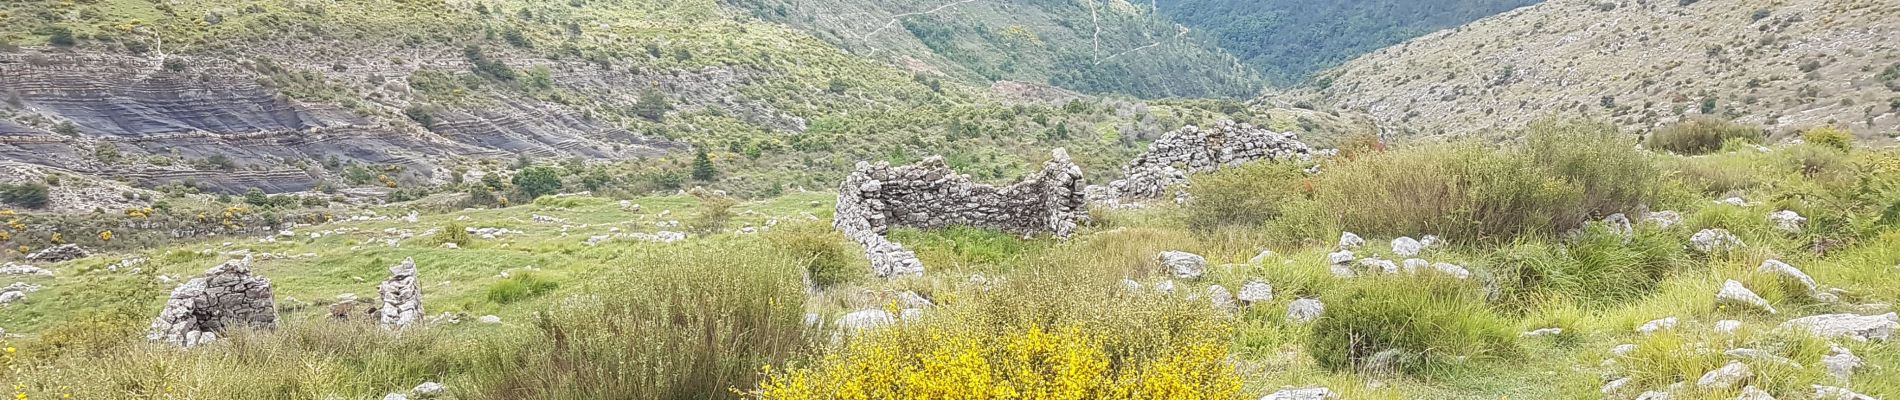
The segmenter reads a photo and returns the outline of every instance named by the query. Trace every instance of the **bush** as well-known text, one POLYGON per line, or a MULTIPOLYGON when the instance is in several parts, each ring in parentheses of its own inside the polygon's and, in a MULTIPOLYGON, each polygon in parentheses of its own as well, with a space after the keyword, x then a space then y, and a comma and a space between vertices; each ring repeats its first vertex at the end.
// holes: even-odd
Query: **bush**
POLYGON ((1652 132, 1645 142, 1647 148, 1689 155, 1705 154, 1721 150, 1725 143, 1731 140, 1740 140, 1750 143, 1762 143, 1767 135, 1762 129, 1740 125, 1717 119, 1701 118, 1675 124, 1652 132))
POLYGON ((1852 133, 1846 130, 1832 126, 1824 126, 1810 129, 1804 132, 1802 136, 1804 142, 1819 145, 1830 147, 1844 151, 1850 150, 1853 145, 1853 137, 1852 133))
POLYGON ((1528 309, 1547 299, 1558 298, 1574 300, 1593 305, 1614 304, 1637 299, 1648 294, 1671 272, 1691 264, 1675 231, 1640 230, 1627 237, 1599 224, 1590 227, 1561 245, 1536 242, 1521 242, 1492 255, 1490 262, 1503 305, 1520 309, 1528 309))
POLYGON ((556 289, 560 286, 558 282, 548 280, 530 272, 521 272, 500 281, 490 286, 487 290, 485 295, 488 300, 500 304, 507 304, 539 296, 556 289))
POLYGON ((1192 200, 1184 210, 1185 223, 1190 229, 1205 232, 1224 227, 1256 226, 1282 215, 1282 205, 1294 200, 1305 200, 1310 193, 1312 181, 1298 165, 1287 163, 1261 162, 1193 177, 1188 188, 1192 200))
POLYGON ((1369 279, 1329 302, 1325 314, 1314 324, 1308 349, 1320 366, 1336 371, 1369 370, 1376 372, 1400 372, 1417 375, 1428 373, 1473 357, 1496 357, 1515 350, 1515 333, 1511 324, 1499 316, 1484 303, 1481 290, 1468 282, 1447 277, 1432 276, 1369 279))
POLYGON ((0 202, 30 209, 38 209, 46 207, 50 202, 50 188, 47 184, 30 182, 19 184, 0 184, 0 202))
POLYGON ((1495 240, 1529 234, 1553 234, 1573 229, 1596 216, 1629 210, 1653 197, 1660 187, 1659 173, 1649 157, 1636 149, 1612 127, 1598 124, 1538 123, 1525 131, 1526 143, 1519 147, 1496 149, 1466 142, 1436 145, 1369 154, 1358 159, 1335 162, 1320 176, 1316 196, 1319 206, 1344 229, 1377 236, 1436 234, 1453 240, 1476 241, 1495 240))
POLYGON ((792 225, 781 225, 767 234, 766 239, 776 247, 801 264, 810 283, 820 289, 848 281, 866 270, 853 268, 856 250, 849 240, 829 226, 821 223, 807 223, 792 225))
POLYGON ((460 247, 466 247, 472 242, 472 238, 465 228, 458 223, 450 223, 442 228, 441 234, 437 236, 437 245, 453 243, 460 247))
POLYGON ((687 222, 688 229, 698 234, 711 234, 723 231, 731 218, 735 215, 731 210, 739 202, 729 197, 707 193, 702 190, 696 190, 692 193, 700 198, 698 206, 699 212, 693 219, 687 222))
POLYGON ((532 166, 521 170, 513 177, 511 182, 517 191, 530 200, 538 197, 555 193, 562 189, 562 182, 556 169, 548 166, 532 166))

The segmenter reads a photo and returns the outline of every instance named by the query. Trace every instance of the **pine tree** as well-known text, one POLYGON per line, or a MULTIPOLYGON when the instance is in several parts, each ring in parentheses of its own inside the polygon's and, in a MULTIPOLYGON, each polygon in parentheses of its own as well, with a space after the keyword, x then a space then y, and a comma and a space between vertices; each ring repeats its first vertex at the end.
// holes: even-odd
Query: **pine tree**
POLYGON ((696 153, 693 163, 692 175, 693 179, 701 181, 711 181, 717 178, 719 173, 713 164, 708 153, 702 149, 696 153))

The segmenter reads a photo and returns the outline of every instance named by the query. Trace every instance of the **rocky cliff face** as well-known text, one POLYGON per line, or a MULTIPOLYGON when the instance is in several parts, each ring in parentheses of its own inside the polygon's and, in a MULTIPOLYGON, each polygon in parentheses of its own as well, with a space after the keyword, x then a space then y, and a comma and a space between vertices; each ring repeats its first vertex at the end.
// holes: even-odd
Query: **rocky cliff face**
POLYGON ((427 128, 399 116, 401 103, 378 100, 380 93, 350 107, 298 100, 262 83, 270 80, 255 65, 220 58, 142 57, 90 53, 30 52, 0 54, 0 85, 8 102, 0 111, 0 158, 103 176, 123 178, 148 186, 184 181, 223 192, 239 192, 254 187, 270 192, 305 191, 340 172, 326 169, 349 163, 401 167, 409 179, 432 179, 442 164, 463 158, 516 156, 609 158, 661 154, 684 146, 614 128, 575 109, 531 99, 501 97, 479 105, 438 111, 427 128), (230 162, 226 165, 206 165, 214 157, 230 162))

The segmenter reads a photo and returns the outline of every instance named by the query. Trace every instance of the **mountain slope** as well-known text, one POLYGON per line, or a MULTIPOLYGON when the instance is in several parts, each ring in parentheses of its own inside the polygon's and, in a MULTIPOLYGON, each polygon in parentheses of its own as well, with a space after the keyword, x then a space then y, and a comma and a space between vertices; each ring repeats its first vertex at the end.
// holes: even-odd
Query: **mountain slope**
POLYGON ((1335 66, 1363 54, 1441 29, 1450 28, 1516 8, 1536 3, 1541 0, 1383 0, 1361 1, 1304 0, 1162 0, 1157 2, 1161 12, 1179 22, 1217 39, 1219 46, 1261 71, 1266 78, 1277 84, 1290 85, 1305 81, 1312 73, 1335 66))
POLYGON ((982 84, 998 81, 1024 81, 1045 83, 1092 94, 1120 93, 1139 97, 1250 97, 1258 94, 1261 83, 1256 73, 1240 66, 1236 59, 1189 30, 1155 14, 1150 4, 1133 4, 1125 0, 1051 0, 1017 1, 955 0, 904 2, 861 0, 721 0, 730 6, 748 11, 760 18, 797 27, 851 52, 896 63, 923 74, 940 74, 982 84))
POLYGON ((1647 129, 1686 118, 1712 116, 1765 126, 1778 133, 1834 123, 1864 136, 1891 135, 1900 123, 1900 48, 1891 39, 1900 36, 1900 3, 1866 0, 1713 0, 1669 2, 1558 0, 1518 10, 1380 50, 1326 73, 1310 92, 1318 102, 1369 113, 1385 124, 1423 133, 1463 133, 1518 126, 1555 114, 1609 119, 1629 129, 1647 129))

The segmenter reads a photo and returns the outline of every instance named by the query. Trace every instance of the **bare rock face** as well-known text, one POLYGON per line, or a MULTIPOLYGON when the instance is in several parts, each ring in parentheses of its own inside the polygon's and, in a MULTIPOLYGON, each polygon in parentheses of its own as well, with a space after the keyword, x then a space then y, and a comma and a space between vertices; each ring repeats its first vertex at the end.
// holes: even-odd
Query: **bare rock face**
POLYGON ((1150 200, 1168 197, 1167 188, 1185 182, 1189 175, 1207 172, 1260 160, 1280 160, 1310 158, 1311 150, 1293 134, 1272 132, 1243 123, 1222 120, 1210 129, 1188 126, 1167 134, 1152 144, 1149 150, 1124 166, 1124 178, 1092 191, 1094 201, 1116 204, 1125 200, 1150 200))
POLYGON ((26 255, 25 259, 29 261, 50 263, 54 263, 87 257, 91 254, 82 248, 75 244, 63 244, 57 246, 51 247, 26 255))
POLYGON ((424 315, 421 289, 413 259, 405 258, 401 263, 390 268, 391 277, 378 286, 383 304, 379 310, 379 325, 388 328, 401 328, 410 326, 420 321, 424 315))
POLYGON ((1058 149, 1040 171, 1013 185, 1002 187, 979 184, 949 169, 941 157, 931 157, 913 165, 896 167, 883 163, 860 162, 854 172, 840 187, 834 226, 865 249, 877 276, 921 275, 923 266, 913 253, 883 236, 891 226, 931 229, 953 226, 970 226, 996 229, 1026 235, 1046 233, 1065 238, 1072 234, 1087 211, 1082 192, 1083 184, 1081 169, 1072 163, 1064 150, 1058 149))
POLYGON ((251 257, 238 260, 232 260, 207 271, 205 276, 190 280, 173 291, 164 309, 152 323, 148 339, 188 347, 210 342, 228 328, 245 327, 264 329, 276 329, 277 319, 271 283, 269 279, 251 274, 251 257))

